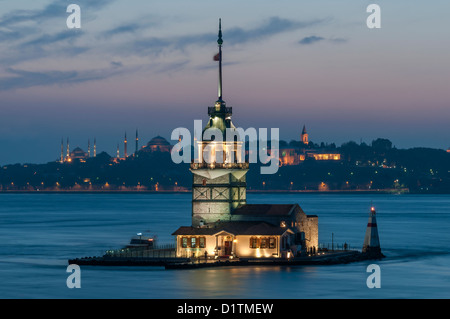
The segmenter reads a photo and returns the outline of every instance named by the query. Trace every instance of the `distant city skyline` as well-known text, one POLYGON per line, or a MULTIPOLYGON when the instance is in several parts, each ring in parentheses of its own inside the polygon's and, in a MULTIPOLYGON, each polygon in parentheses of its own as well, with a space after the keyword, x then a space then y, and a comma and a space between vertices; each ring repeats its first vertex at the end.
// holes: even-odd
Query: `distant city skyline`
POLYGON ((377 138, 388 138, 397 148, 426 147, 445 149, 450 148, 450 91, 448 87, 450 80, 447 14, 450 2, 438 0, 431 6, 425 1, 375 1, 382 9, 382 29, 373 30, 366 27, 366 8, 372 1, 283 1, 234 1, 220 2, 182 1, 162 2, 102 0, 97 1, 73 0, 81 7, 82 27, 78 30, 68 30, 66 24, 68 3, 54 0, 22 1, 2 0, 0 11, 0 148, 0 165, 19 163, 44 163, 59 159, 61 139, 70 138, 71 150, 78 146, 87 151, 88 140, 97 139, 97 154, 105 151, 114 157, 119 142, 123 153, 123 133, 128 131, 129 155, 134 151, 133 133, 138 129, 140 146, 159 134, 170 141, 170 134, 177 126, 193 130, 194 119, 207 120, 206 106, 212 106, 217 97, 217 62, 212 60, 217 51, 217 22, 222 17, 224 74, 223 98, 233 109, 233 123, 241 128, 279 127, 281 140, 299 140, 302 128, 306 125, 311 141, 341 144, 350 140, 369 143, 377 138))

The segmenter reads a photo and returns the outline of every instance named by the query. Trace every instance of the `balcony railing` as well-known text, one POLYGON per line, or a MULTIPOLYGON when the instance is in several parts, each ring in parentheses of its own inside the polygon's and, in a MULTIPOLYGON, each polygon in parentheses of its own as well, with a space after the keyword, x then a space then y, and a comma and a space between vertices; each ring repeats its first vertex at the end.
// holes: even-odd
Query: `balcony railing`
POLYGON ((203 162, 201 163, 191 163, 190 166, 191 169, 215 169, 219 168, 224 169, 248 169, 249 167, 249 163, 209 163, 203 162))
POLYGON ((208 115, 223 114, 225 113, 226 116, 231 116, 232 114, 232 107, 223 107, 223 106, 219 108, 221 109, 216 109, 216 107, 208 107, 208 115))

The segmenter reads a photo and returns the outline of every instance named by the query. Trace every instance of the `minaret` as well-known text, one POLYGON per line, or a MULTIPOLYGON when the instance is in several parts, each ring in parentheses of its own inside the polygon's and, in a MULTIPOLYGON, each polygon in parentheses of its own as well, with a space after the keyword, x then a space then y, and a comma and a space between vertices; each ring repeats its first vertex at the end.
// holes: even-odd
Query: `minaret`
POLYGON ((136 128, 136 132, 135 147, 135 154, 137 157, 138 147, 138 131, 136 128))
POLYGON ((223 99, 222 80, 222 38, 221 21, 219 18, 219 29, 218 38, 219 54, 215 56, 214 60, 219 61, 218 99, 212 107, 208 107, 209 120, 201 135, 209 128, 215 129, 222 133, 222 142, 218 142, 213 139, 207 140, 203 138, 198 140, 194 137, 194 146, 198 151, 198 158, 193 160, 190 170, 193 174, 192 197, 192 223, 194 227, 221 221, 228 221, 232 219, 232 211, 239 206, 246 204, 246 174, 248 170, 248 162, 245 162, 245 158, 241 158, 242 141, 238 140, 226 141, 226 133, 229 129, 233 134, 237 133, 231 120, 232 108, 227 106, 223 99), (233 154, 233 161, 229 160, 233 154))
POLYGON ((304 124, 301 136, 301 142, 302 140, 303 144, 307 144, 309 143, 308 138, 308 133, 307 133, 305 125, 304 124))
POLYGON ((88 158, 90 158, 90 139, 88 139, 88 158))
POLYGON ((67 148, 66 157, 69 158, 70 154, 69 142, 69 138, 67 138, 67 148))
POLYGON ((364 253, 368 253, 381 254, 381 251, 379 239, 377 227, 376 216, 376 212, 374 206, 373 208, 372 206, 369 214, 369 218, 367 227, 364 240, 362 252, 364 253))
POLYGON ((124 158, 127 158, 127 138, 126 133, 125 131, 124 146, 124 158))
POLYGON ((117 157, 119 160, 120 157, 119 144, 118 142, 117 147, 117 157))
POLYGON ((60 162, 63 163, 64 161, 64 154, 63 141, 63 137, 61 140, 61 147, 60 162))
POLYGON ((93 156, 96 157, 96 138, 94 138, 94 145, 93 152, 93 156))

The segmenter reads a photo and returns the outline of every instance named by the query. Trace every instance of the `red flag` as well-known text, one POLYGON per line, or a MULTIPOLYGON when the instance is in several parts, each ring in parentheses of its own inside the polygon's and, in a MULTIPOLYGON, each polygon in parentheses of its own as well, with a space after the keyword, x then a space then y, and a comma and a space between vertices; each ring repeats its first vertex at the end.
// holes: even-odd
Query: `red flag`
POLYGON ((215 61, 219 61, 220 55, 220 53, 218 53, 214 56, 213 60, 215 61))

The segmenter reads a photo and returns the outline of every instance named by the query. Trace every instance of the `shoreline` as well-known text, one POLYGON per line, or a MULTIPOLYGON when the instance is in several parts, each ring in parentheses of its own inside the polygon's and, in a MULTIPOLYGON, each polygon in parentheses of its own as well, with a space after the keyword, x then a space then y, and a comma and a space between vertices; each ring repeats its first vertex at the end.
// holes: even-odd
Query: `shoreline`
MULTIPOLYGON (((248 193, 264 193, 271 194, 269 193, 286 194, 362 194, 397 194, 395 195, 404 194, 432 194, 436 195, 441 194, 450 194, 450 192, 435 193, 425 192, 421 193, 419 192, 415 193, 408 190, 386 189, 379 189, 375 190, 329 190, 325 191, 313 190, 247 190, 248 193)), ((192 193, 192 190, 157 190, 159 191, 151 190, 0 190, 0 194, 12 194, 16 193, 19 194, 23 193, 32 194, 47 194, 76 193, 93 194, 104 193, 109 194, 113 193, 130 194, 130 193, 135 194, 141 193, 150 194, 171 194, 192 193)))
MULTIPOLYGON (((421 192, 399 191, 387 189, 381 189, 379 190, 330 190, 326 191, 310 190, 291 190, 293 191, 285 190, 247 190, 247 193, 260 194, 318 194, 316 195, 325 194, 356 195, 358 194, 365 195, 377 194, 406 195, 449 195, 450 192, 421 192)), ((161 190, 157 191, 151 190, 0 190, 0 195, 5 194, 181 194, 192 193, 191 190, 180 191, 166 190, 161 190)))
POLYGON ((357 251, 338 251, 321 255, 291 258, 290 259, 282 258, 263 258, 259 259, 251 258, 237 258, 237 260, 221 260, 203 261, 199 259, 192 260, 188 258, 175 257, 163 258, 125 257, 107 257, 103 256, 74 258, 68 260, 68 265, 73 264, 86 266, 163 266, 166 270, 170 269, 175 270, 190 269, 211 268, 235 266, 239 267, 248 266, 291 266, 332 265, 354 263, 369 260, 380 260, 386 257, 381 253, 364 253, 357 251))

